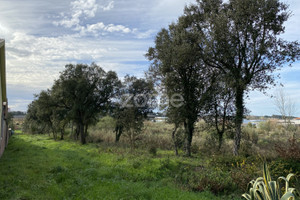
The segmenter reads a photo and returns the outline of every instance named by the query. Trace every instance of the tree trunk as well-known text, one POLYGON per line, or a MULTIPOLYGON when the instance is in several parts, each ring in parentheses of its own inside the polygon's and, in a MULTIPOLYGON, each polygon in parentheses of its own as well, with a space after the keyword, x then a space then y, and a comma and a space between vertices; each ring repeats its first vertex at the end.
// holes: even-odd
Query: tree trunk
POLYGON ((233 153, 234 155, 238 155, 239 153, 240 144, 241 140, 241 127, 243 122, 244 108, 244 101, 243 97, 244 93, 244 89, 241 87, 237 87, 236 91, 235 102, 236 109, 235 124, 236 129, 234 139, 234 146, 233 153))
POLYGON ((78 122, 76 125, 74 137, 74 140, 78 140, 80 132, 80 125, 78 122))
POLYGON ((64 130, 61 130, 61 136, 60 140, 64 140, 64 130))
POLYGON ((57 135, 55 130, 53 126, 52 127, 52 131, 54 140, 58 139, 57 138, 57 135))
POLYGON ((176 133, 178 126, 179 125, 175 124, 175 127, 172 133, 172 137, 174 145, 174 147, 175 155, 178 156, 178 149, 177 142, 178 144, 176 137, 176 133))
POLYGON ((116 135, 115 142, 118 143, 120 139, 120 135, 121 136, 123 131, 123 127, 118 125, 117 125, 115 129, 116 135))
POLYGON ((65 128, 65 124, 61 129, 61 138, 59 139, 64 140, 64 136, 65 128))
POLYGON ((191 157, 191 147, 193 134, 193 130, 194 126, 193 128, 194 123, 193 123, 189 120, 187 120, 184 124, 186 135, 186 146, 185 144, 186 150, 186 156, 191 157))
POLYGON ((69 135, 73 136, 74 131, 73 130, 73 122, 72 120, 71 127, 71 134, 69 135))
POLYGON ((86 137, 85 133, 84 124, 82 123, 79 124, 80 136, 81 140, 81 144, 86 144, 86 137))
POLYGON ((218 143, 219 141, 218 147, 218 151, 221 151, 221 149, 223 141, 223 133, 225 132, 222 131, 220 132, 218 132, 218 141, 219 139, 218 143))

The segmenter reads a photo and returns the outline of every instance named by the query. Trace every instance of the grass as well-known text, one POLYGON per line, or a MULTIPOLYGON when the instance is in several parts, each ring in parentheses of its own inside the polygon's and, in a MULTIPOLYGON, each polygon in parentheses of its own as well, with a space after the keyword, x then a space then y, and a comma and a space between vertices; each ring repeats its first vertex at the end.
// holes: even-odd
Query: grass
POLYGON ((117 148, 113 146, 102 146, 98 144, 89 144, 83 146, 71 141, 54 141, 46 135, 30 135, 17 133, 10 139, 9 144, 4 154, 0 160, 0 200, 13 199, 36 199, 40 200, 47 199, 124 199, 189 199, 205 200, 232 199, 228 196, 226 197, 216 196, 209 192, 193 192, 180 187, 169 175, 176 167, 180 159, 182 162, 198 164, 196 160, 190 160, 187 158, 167 158, 171 152, 162 152, 160 156, 152 157, 138 151, 134 153, 130 152, 125 148, 117 148))

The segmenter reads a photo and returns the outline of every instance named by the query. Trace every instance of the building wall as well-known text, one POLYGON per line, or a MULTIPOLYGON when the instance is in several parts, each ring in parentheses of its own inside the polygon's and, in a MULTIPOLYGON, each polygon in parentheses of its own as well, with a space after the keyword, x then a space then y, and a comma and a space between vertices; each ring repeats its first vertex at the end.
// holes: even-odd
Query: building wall
POLYGON ((7 145, 9 137, 7 124, 6 119, 5 120, 8 110, 7 98, 6 89, 6 80, 5 61, 5 41, 0 39, 0 73, 1 71, 0 78, 0 103, 1 103, 0 108, 0 157, 1 157, 7 145))

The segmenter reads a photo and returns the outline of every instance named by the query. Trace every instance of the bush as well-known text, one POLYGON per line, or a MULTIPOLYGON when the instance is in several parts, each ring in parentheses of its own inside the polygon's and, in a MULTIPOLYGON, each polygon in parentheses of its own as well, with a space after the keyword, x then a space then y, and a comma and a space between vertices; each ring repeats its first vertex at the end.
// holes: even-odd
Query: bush
POLYGON ((149 151, 149 152, 152 156, 156 156, 157 154, 157 148, 154 146, 150 146, 149 151))
POLYGON ((185 137, 185 131, 181 126, 177 131, 175 137, 176 142, 178 149, 182 149, 184 147, 185 139, 186 135, 185 137))
MULTIPOLYGON (((202 152, 209 155, 216 154, 218 151, 218 136, 216 132, 214 131, 207 131, 207 134, 205 138, 204 142, 201 146, 201 152, 202 152)), ((224 145, 223 143, 222 145, 224 145)), ((224 144, 224 141, 223 142, 224 144)))
POLYGON ((109 116, 104 116, 106 117, 102 117, 97 124, 96 127, 101 130, 109 131, 113 131, 115 128, 116 123, 115 119, 109 116))
POLYGON ((242 130, 243 132, 243 137, 245 140, 249 140, 250 141, 254 144, 257 144, 258 140, 258 133, 257 128, 250 123, 245 127, 244 126, 242 130))
POLYGON ((246 157, 253 156, 251 155, 256 155, 256 153, 257 153, 254 145, 251 141, 247 140, 242 140, 240 146, 240 151, 239 149, 240 154, 246 157))
POLYGON ((233 168, 231 171, 231 176, 233 180, 233 181, 237 186, 239 189, 243 191, 247 186, 250 181, 254 178, 257 177, 259 170, 256 166, 258 164, 244 160, 242 162, 238 162, 234 164, 233 163, 233 168))
POLYGON ((268 121, 263 121, 258 124, 258 128, 262 130, 266 133, 268 133, 275 129, 276 129, 276 122, 274 121, 266 120, 268 121))
POLYGON ((229 173, 225 171, 220 168, 213 168, 207 169, 203 167, 195 167, 187 165, 182 165, 179 171, 176 175, 176 181, 186 187, 195 191, 210 191, 214 193, 215 194, 228 194, 233 192, 237 189, 229 173))
POLYGON ((270 166, 269 168, 272 174, 277 177, 284 176, 287 174, 292 173, 292 172, 296 174, 295 175, 299 176, 300 174, 300 167, 299 162, 294 160, 289 160, 277 159, 272 161, 271 161, 269 165, 270 166))
POLYGON ((300 142, 298 142, 295 138, 291 138, 285 143, 281 143, 283 142, 278 143, 275 145, 275 149, 279 156, 284 159, 289 160, 293 160, 300 161, 300 142))

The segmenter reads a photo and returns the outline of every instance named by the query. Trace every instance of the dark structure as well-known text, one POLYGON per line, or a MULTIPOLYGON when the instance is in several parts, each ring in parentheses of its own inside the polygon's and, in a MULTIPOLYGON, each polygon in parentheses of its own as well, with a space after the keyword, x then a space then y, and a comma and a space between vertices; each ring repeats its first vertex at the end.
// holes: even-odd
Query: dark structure
POLYGON ((6 118, 8 113, 7 93, 6 92, 6 78, 5 59, 5 41, 1 39, 0 40, 0 87, 0 100, 1 102, 0 111, 0 157, 1 157, 8 143, 8 140, 10 135, 8 131, 8 126, 6 118))

